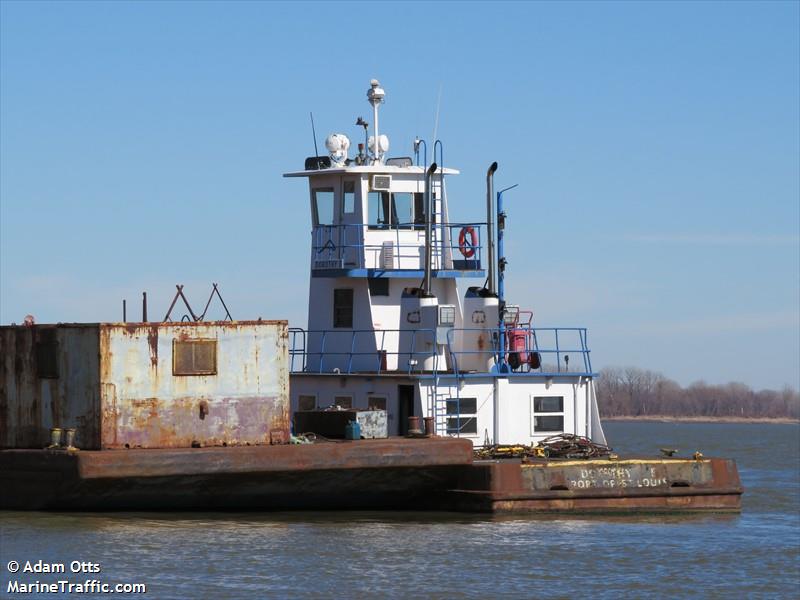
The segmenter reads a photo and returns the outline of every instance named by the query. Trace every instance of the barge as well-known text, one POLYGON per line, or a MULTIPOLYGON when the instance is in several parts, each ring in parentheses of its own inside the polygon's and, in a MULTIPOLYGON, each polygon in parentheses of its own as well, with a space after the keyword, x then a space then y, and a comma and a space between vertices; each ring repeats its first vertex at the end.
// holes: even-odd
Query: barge
POLYGON ((623 458, 608 451, 589 458, 547 457, 539 452, 553 435, 572 436, 598 448, 607 447, 596 398, 587 330, 582 327, 541 327, 529 308, 506 300, 504 237, 508 220, 502 196, 512 188, 495 192, 496 161, 486 170, 485 219, 467 222, 451 220, 445 180, 459 172, 444 165, 442 142, 434 141, 429 164, 427 142, 415 139, 412 157, 388 157, 389 140, 377 127, 385 90, 373 79, 366 96, 372 107, 372 127, 359 117, 365 140, 351 159, 349 137, 337 132, 325 140, 329 155, 307 157, 303 169, 284 176, 307 179, 312 220, 308 328, 292 328, 284 321, 206 321, 195 315, 183 322, 155 322, 0 326, 0 509, 100 510, 402 508, 496 512, 739 511, 742 490, 735 463, 731 459, 695 457, 623 458), (515 458, 490 458, 473 452, 513 446, 531 450, 515 458), (483 284, 458 287, 470 277, 483 284))

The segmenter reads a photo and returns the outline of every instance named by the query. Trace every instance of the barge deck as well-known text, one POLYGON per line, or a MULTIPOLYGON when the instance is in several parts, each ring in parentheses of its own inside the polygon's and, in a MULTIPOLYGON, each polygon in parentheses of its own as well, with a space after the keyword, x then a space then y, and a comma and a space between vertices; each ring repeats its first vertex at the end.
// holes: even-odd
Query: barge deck
POLYGON ((411 509, 501 513, 532 512, 578 512, 739 511, 742 490, 734 461, 723 459, 611 459, 568 461, 546 459, 524 462, 519 460, 473 461, 472 443, 461 438, 435 438, 421 439, 396 438, 293 445, 88 451, 0 450, 0 508, 16 510, 230 510, 411 509))

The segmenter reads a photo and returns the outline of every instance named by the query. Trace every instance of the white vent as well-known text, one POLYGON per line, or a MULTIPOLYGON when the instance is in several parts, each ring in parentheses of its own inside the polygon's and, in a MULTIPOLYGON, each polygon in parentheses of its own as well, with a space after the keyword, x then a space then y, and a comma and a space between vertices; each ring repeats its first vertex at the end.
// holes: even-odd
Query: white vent
POLYGON ((394 268, 394 245, 392 241, 382 241, 381 256, 381 267, 386 270, 394 268))
POLYGON ((374 175, 372 179, 372 190, 377 191, 389 191, 391 186, 391 175, 374 175))

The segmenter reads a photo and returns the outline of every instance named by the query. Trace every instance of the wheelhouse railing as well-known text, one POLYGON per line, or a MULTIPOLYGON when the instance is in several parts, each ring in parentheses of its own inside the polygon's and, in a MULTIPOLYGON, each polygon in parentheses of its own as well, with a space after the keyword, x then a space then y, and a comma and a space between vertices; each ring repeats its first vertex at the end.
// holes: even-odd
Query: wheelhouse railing
MULTIPOLYGON (((386 270, 419 270, 424 268, 425 250, 425 239, 424 224, 414 223, 399 223, 371 225, 358 224, 319 225, 312 228, 311 269, 372 268, 386 270)), ((439 223, 433 227, 432 254, 432 268, 438 270, 482 270, 484 223, 439 223)))
POLYGON ((488 375, 553 377, 560 376, 594 376, 585 328, 515 328, 514 344, 507 329, 505 342, 500 345, 500 329, 459 328, 448 330, 445 344, 436 344, 436 331, 429 329, 406 330, 394 329, 345 330, 341 329, 319 330, 290 329, 290 370, 294 373, 334 373, 345 374, 364 373, 451 374, 459 377, 472 377, 488 375), (462 347, 470 335, 482 335, 489 342, 484 349, 462 347), (479 362, 484 368, 467 368, 479 362))
POLYGON ((452 360, 452 372, 463 375, 479 374, 479 371, 469 371, 463 368, 466 362, 464 358, 477 356, 481 361, 485 358, 489 367, 486 371, 517 375, 530 374, 539 376, 578 375, 590 376, 594 375, 587 338, 587 329, 570 327, 548 328, 527 326, 523 327, 487 330, 475 328, 454 329, 447 334, 448 355, 452 360), (487 350, 464 349, 456 341, 466 333, 483 333, 491 331, 491 348, 487 350), (501 334, 505 336, 505 344, 500 345, 501 334))
POLYGON ((340 329, 320 330, 305 330, 298 328, 289 328, 289 348, 290 372, 338 374, 404 372, 409 373, 422 371, 435 374, 444 366, 444 352, 438 351, 435 342, 435 331, 431 329, 403 330, 396 329, 390 330, 344 330, 340 329), (407 347, 401 350, 392 350, 399 347, 398 341, 404 337, 407 347), (432 350, 425 350, 426 344, 432 350))

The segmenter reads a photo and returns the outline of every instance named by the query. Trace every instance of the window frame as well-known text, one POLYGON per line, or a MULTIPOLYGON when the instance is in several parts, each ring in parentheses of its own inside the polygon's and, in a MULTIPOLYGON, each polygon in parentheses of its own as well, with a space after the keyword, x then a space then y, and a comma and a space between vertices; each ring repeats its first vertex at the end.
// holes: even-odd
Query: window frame
POLYGON ((388 396, 385 394, 367 394, 367 410, 383 410, 388 412, 388 396), (373 408, 370 399, 375 399, 382 400, 384 405, 383 408, 373 408))
POLYGON ((354 396, 351 394, 337 394, 333 396, 333 405, 338 406, 344 410, 353 409, 354 407, 354 396), (343 406, 337 403, 339 399, 349 399, 350 406, 343 406))
POLYGON ((306 412, 318 409, 318 395, 311 393, 299 393, 297 399, 297 407, 298 412, 306 412), (304 398, 309 398, 313 399, 313 408, 301 408, 301 400, 304 398))
POLYGON ((324 186, 326 187, 313 188, 311 192, 312 218, 315 227, 324 226, 330 227, 336 225, 337 219, 336 193, 334 187, 330 186, 324 186), (317 195, 318 192, 325 192, 331 194, 331 223, 320 223, 319 216, 319 205, 317 195))
POLYGON ((563 395, 557 396, 539 396, 531 393, 530 398, 530 422, 531 436, 545 434, 550 435, 564 432, 564 428, 566 420, 565 408, 566 404, 566 399, 563 395), (536 403, 537 399, 545 399, 558 398, 561 402, 561 409, 557 411, 536 411, 536 403), (561 429, 541 429, 536 427, 536 421, 537 417, 561 417, 561 429))
POLYGON ((370 297, 390 297, 390 279, 382 277, 374 277, 372 278, 368 278, 368 286, 370 297), (385 294, 382 289, 379 290, 373 289, 373 285, 377 287, 378 284, 385 285, 385 294))
POLYGON ((206 376, 218 374, 218 340, 213 338, 195 338, 191 339, 173 339, 172 354, 172 374, 174 377, 195 376, 206 376), (199 369, 195 368, 196 359, 194 347, 207 344, 213 348, 213 369, 199 369), (184 344, 192 346, 192 371, 179 372, 178 357, 178 350, 179 346, 184 344))
POLYGON ((446 430, 450 436, 478 437, 478 424, 477 420, 478 410, 478 397, 455 398, 450 397, 446 399, 445 407, 446 417, 446 430), (474 411, 463 412, 464 408, 463 403, 466 401, 475 402, 474 411), (458 412, 451 410, 451 403, 458 408, 458 412), (465 431, 465 426, 470 426, 470 429, 465 431), (450 430, 456 428, 459 430, 452 432, 450 430), (474 423, 474 431, 471 430, 474 423), (452 427, 450 423, 455 423, 452 427))
POLYGON ((354 312, 355 296, 353 288, 333 288, 333 313, 332 318, 333 328, 352 329, 354 321, 354 312), (348 322, 348 320, 341 321, 342 314, 341 311, 345 309, 347 305, 340 302, 339 298, 344 292, 349 292, 350 299, 349 304, 349 324, 343 324, 348 322))

